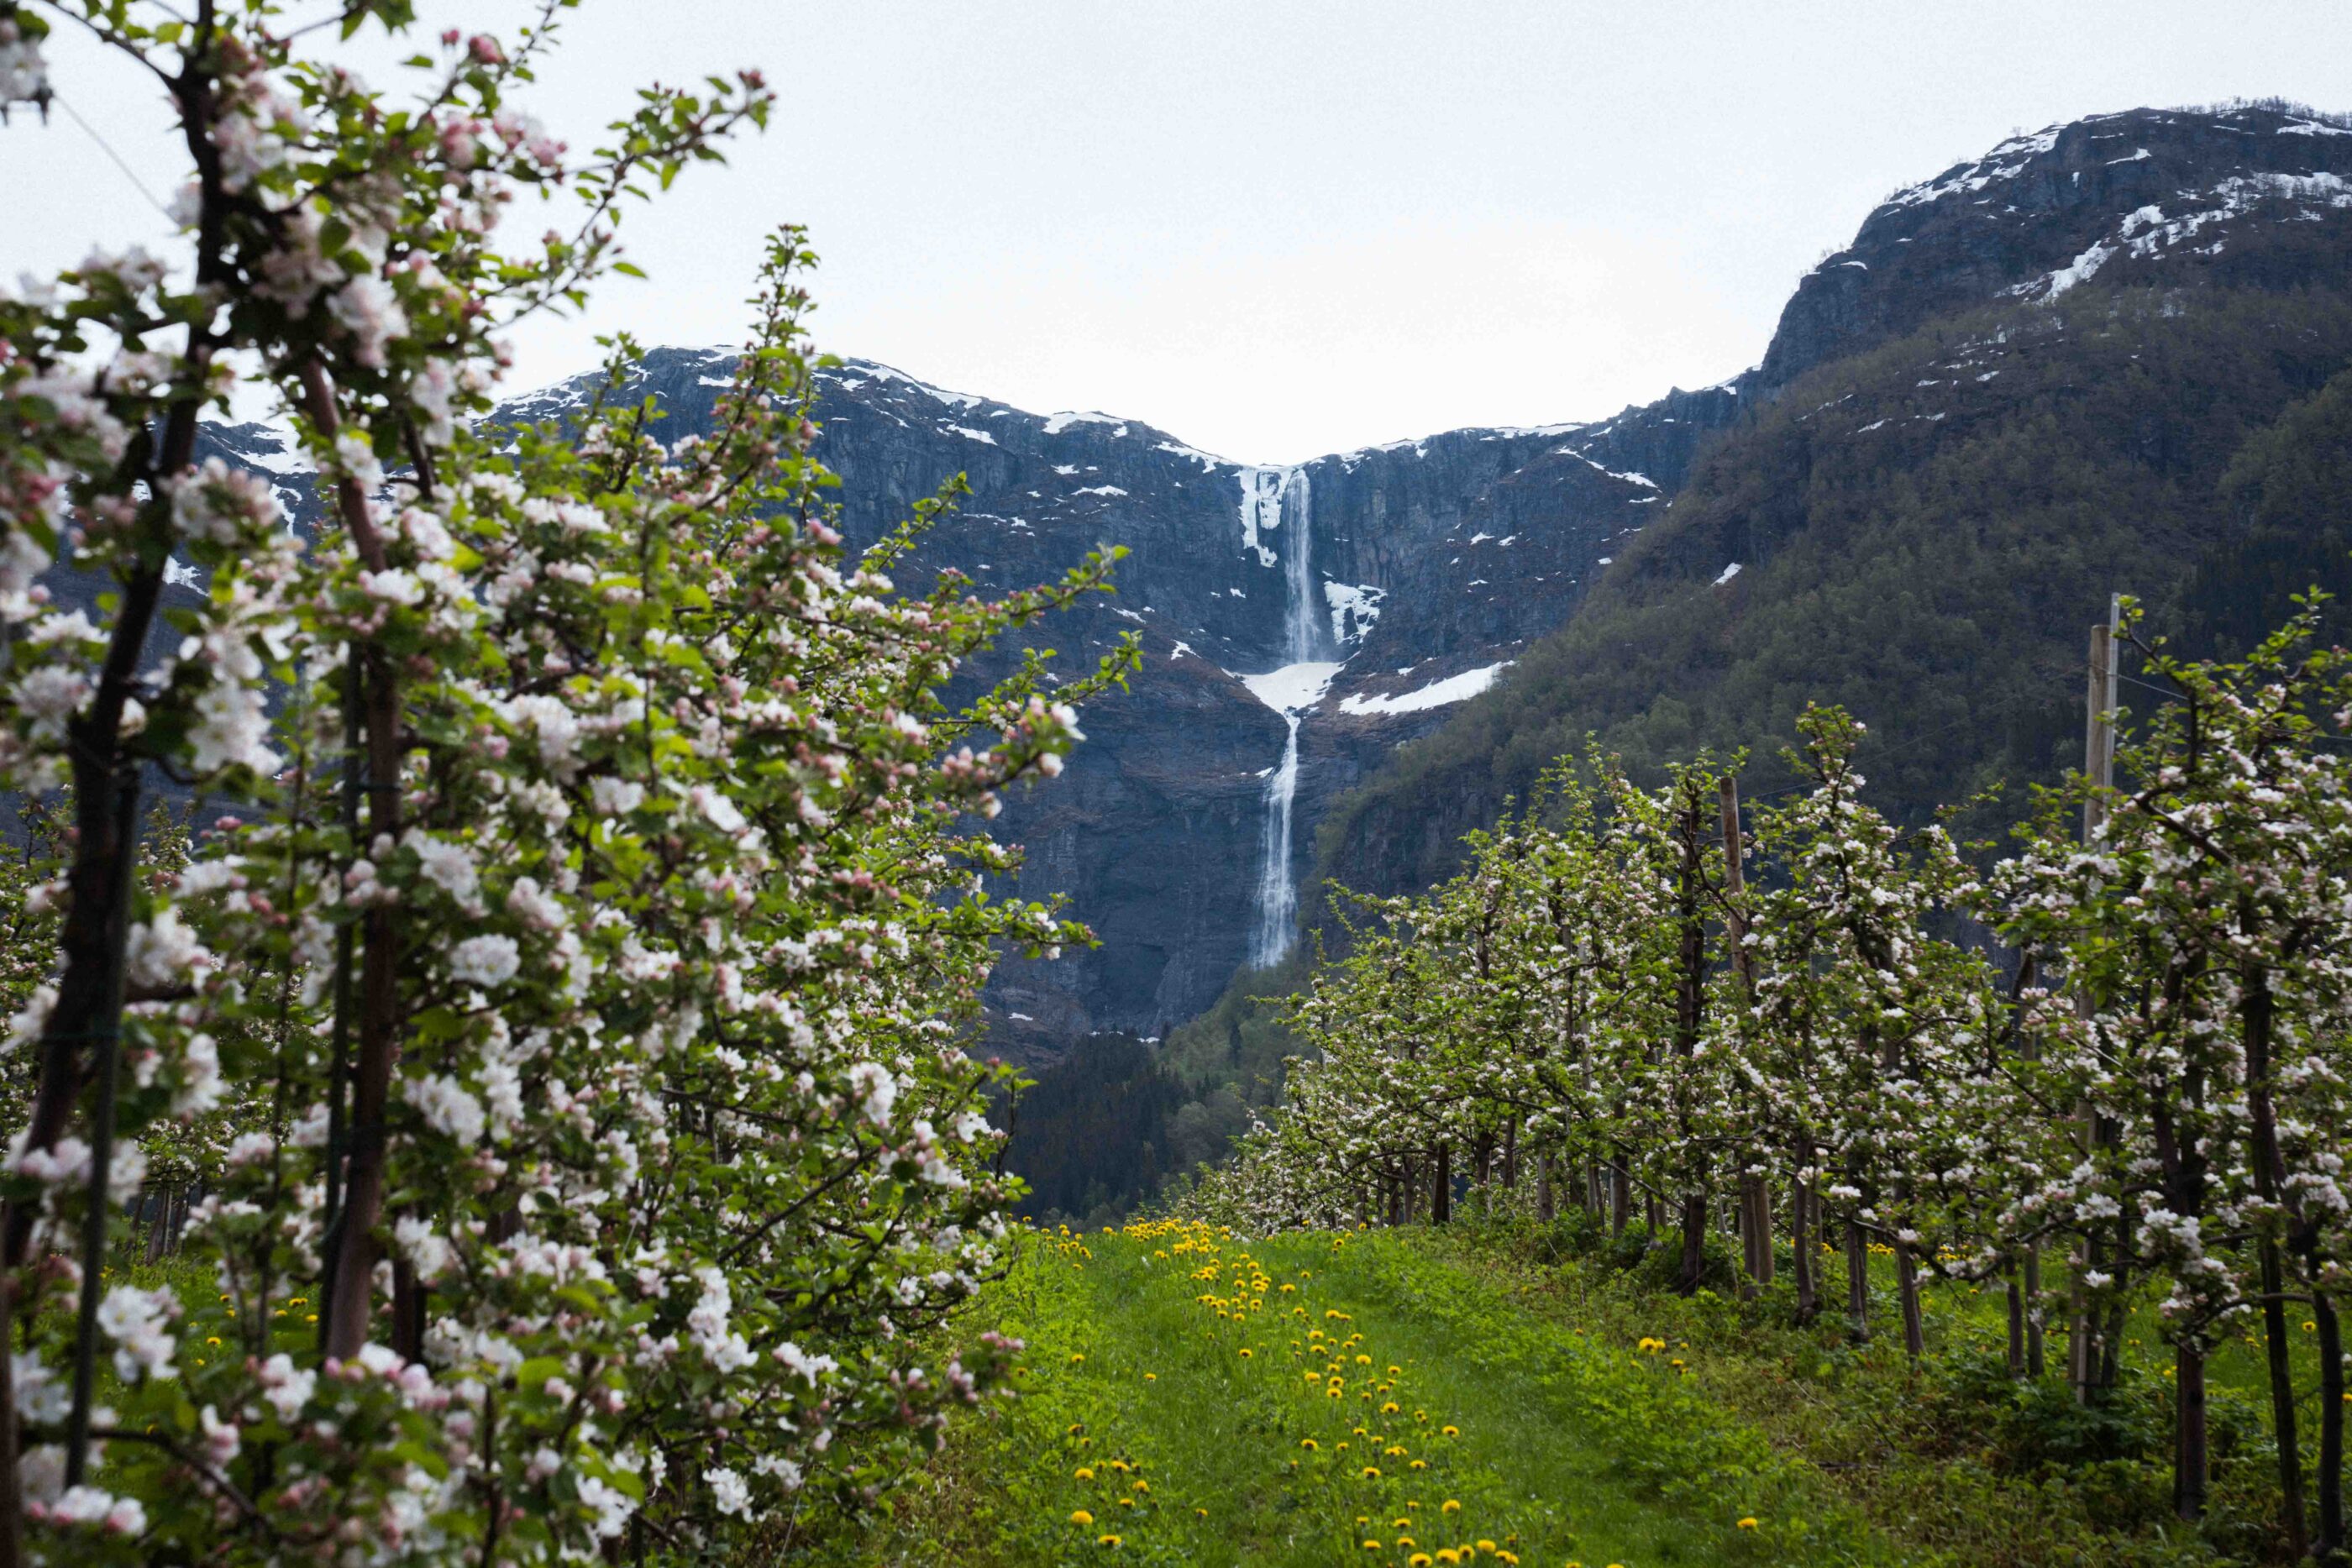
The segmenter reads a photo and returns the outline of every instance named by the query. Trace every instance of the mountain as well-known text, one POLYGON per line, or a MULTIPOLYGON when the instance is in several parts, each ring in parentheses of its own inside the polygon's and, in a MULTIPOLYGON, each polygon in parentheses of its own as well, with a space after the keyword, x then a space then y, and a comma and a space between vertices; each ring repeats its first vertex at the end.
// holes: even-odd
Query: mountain
POLYGON ((2326 447, 2321 392, 2352 363, 2352 135, 2344 121, 2275 106, 2106 116, 2022 137, 1887 200, 1798 287, 1761 366, 1739 382, 1744 410, 1558 631, 1530 647, 1508 677, 1329 810, 1318 871, 1373 890, 1419 886, 1452 869, 1460 833, 1486 822, 1551 758, 1594 737, 1647 775, 1704 746, 1752 749, 1751 792, 1785 786, 1774 761, 1805 701, 1842 702, 1872 726, 1869 769, 1882 801, 1913 820, 2002 780, 2011 801, 1969 819, 1981 827, 2021 809, 2013 786, 2051 778, 2079 755, 2085 631, 2119 591, 2146 601, 2150 630, 2217 649, 2283 617, 2288 594, 2318 580, 2347 589, 2347 518, 2315 503, 2291 517, 2260 496, 2326 447))
MULTIPOLYGON (((1758 367, 1591 423, 1452 432, 1275 467, 1230 462, 1139 422, 1096 413, 1033 413, 853 359, 822 373, 818 455, 843 478, 841 525, 854 545, 873 539, 959 473, 971 490, 908 564, 1005 587, 1050 578, 1099 543, 1125 547, 1117 593, 1036 631, 1080 667, 1132 632, 1144 655, 1129 692, 1090 706, 1083 746, 1062 780, 1010 802, 1002 827, 1028 847, 1021 893, 1066 895, 1102 944, 1052 963, 1007 962, 988 991, 991 1047, 1040 1063, 1097 1031, 1155 1039, 1215 1003, 1240 967, 1281 959, 1320 902, 1299 892, 1327 873, 1371 889, 1413 886, 1449 869, 1456 839, 1590 732, 1648 767, 1705 744, 1771 748, 1805 697, 1846 701, 1875 727, 1880 783, 1915 814, 1993 777, 2047 777, 2078 729, 2074 646, 2114 588, 2143 594, 2182 628, 2216 635, 2261 613, 2296 573, 2335 559, 2306 517, 2327 484, 2288 475, 2330 415, 2312 399, 2352 360, 2352 124, 2277 104, 2105 115, 2020 137, 1890 197, 1798 286, 1758 367)), ((706 427, 730 351, 657 349, 637 372, 681 434, 706 427)), ((241 425, 207 432, 208 450, 268 475, 298 517, 316 513, 307 477, 274 431, 241 425)), ((562 418, 594 384, 585 376, 514 401, 500 418, 562 418)), ((1266 1044, 1228 1018, 1202 1059, 1259 1060, 1266 1044)))
MULTIPOLYGON (((1096 702, 1084 719, 1089 738, 1059 781, 1008 802, 1001 831, 1025 845, 1023 895, 1066 894, 1101 946, 1050 962, 1007 961, 989 989, 992 1046, 1038 1061, 1097 1030, 1153 1037, 1208 1007, 1239 967, 1279 959, 1295 938, 1298 886, 1327 802, 1375 774, 1399 745, 1427 733, 1579 604, 1601 563, 1657 512, 1663 486, 1678 484, 1700 437, 1737 410, 1732 390, 1682 394, 1599 425, 1458 431, 1278 466, 1243 465, 1202 452, 1142 423, 1089 412, 1040 415, 854 359, 820 373, 818 457, 840 476, 841 528, 854 547, 872 540, 958 474, 971 491, 911 558, 914 577, 952 567, 992 587, 1044 580, 1104 543, 1126 548, 1115 595, 1041 625, 1036 634, 1080 668, 1132 632, 1143 655, 1127 695, 1096 702)), ((658 397, 678 434, 704 428, 730 352, 662 349, 646 355, 631 392, 658 397)), ((507 404, 500 418, 562 418, 593 385, 583 377, 507 404)))

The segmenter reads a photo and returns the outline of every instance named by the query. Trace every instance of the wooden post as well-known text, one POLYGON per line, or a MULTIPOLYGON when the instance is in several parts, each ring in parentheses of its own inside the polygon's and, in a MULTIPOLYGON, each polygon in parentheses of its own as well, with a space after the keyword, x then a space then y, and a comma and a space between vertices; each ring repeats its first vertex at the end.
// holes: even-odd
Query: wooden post
MULTIPOLYGON (((2107 819, 2105 791, 2113 786, 2114 739, 2112 721, 2119 651, 2114 635, 2120 617, 2120 596, 2111 597, 2109 620, 2091 627, 2087 664, 2084 775, 2094 788, 2085 794, 2082 833, 2086 850, 2095 842, 2107 819)), ((2075 1254, 2071 1289, 2071 1328, 2068 1349, 2069 1377, 2079 1403, 2088 1403, 2099 1364, 2095 1355, 2100 1329, 2081 1279, 2097 1261, 2088 1238, 2075 1254)), ((2092 1156, 2097 1131, 2095 1109, 2086 1102, 2080 1109, 2079 1145, 2086 1161, 2092 1156)), ((2092 998, 2077 983, 2074 998, 2079 1016, 2088 1018, 2096 1010, 2092 998)))

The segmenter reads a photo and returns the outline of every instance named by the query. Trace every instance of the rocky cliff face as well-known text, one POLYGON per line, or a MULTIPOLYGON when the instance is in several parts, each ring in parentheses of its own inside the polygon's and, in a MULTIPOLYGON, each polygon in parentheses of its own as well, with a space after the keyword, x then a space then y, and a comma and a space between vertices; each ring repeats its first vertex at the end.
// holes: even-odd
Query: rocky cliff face
POLYGON ((2236 221, 2263 210, 2324 210, 2352 195, 2352 133, 2336 119, 2286 108, 2251 107, 2218 112, 2141 110, 2095 117, 2010 139, 1979 159, 1895 193, 1865 219, 1851 245, 1829 256, 1801 280, 1754 376, 1758 390, 1773 392, 1813 367, 1906 333, 1937 316, 2007 294, 2044 298, 2088 277, 2108 264, 2222 256, 2236 221))
MULTIPOLYGON (((841 477, 842 528, 853 545, 869 542, 960 474, 971 492, 918 549, 911 570, 958 568, 982 584, 1006 588, 1052 578, 1102 544, 1124 548, 1116 593, 1036 629, 1079 670, 1133 633, 1143 656, 1128 695, 1097 702, 1084 719, 1090 737, 1060 781, 1010 802, 1001 828, 1026 847, 1023 896, 1066 895, 1102 944, 1051 963, 1008 962, 989 990, 992 1044, 1035 1060, 1095 1030, 1153 1035, 1202 1009, 1243 964, 1276 959, 1292 938, 1315 830, 1327 802, 1376 770, 1397 744, 1425 733, 1570 612, 1615 545, 1656 514, 1662 480, 1611 463, 1639 458, 1677 481, 1697 436, 1737 407, 1732 392, 1695 394, 1597 426, 1464 430, 1281 467, 1240 465, 1140 423, 1087 412, 1041 415, 924 383, 887 367, 854 360, 821 375, 819 457, 841 477)), ((702 427, 730 364, 727 350, 658 350, 646 359, 639 390, 660 398, 679 434, 702 427)), ((512 418, 559 417, 586 392, 585 382, 560 385, 509 405, 512 418)))
MULTIPOLYGON (((1129 695, 1096 703, 1084 720, 1091 737, 1062 781, 1011 804, 1003 826, 1029 847, 1023 894, 1065 894, 1103 944, 1052 964, 1007 963, 989 991, 995 1046, 1036 1060, 1093 1030, 1154 1035, 1204 1008, 1242 964, 1275 956, 1298 915, 1315 831, 1329 806, 1506 672, 1521 647, 1566 622, 1630 537, 1664 513, 1704 445, 1810 369, 1901 334, 1938 315, 2000 298, 2047 298, 2106 268, 2297 270, 2311 262, 2258 241, 2290 218, 2338 227, 2352 207, 2352 130, 2285 109, 2215 113, 2137 110, 2038 131, 1892 196, 1796 289, 1762 364, 1717 387, 1668 395, 1596 423, 1462 431, 1273 468, 1230 463, 1140 423, 1094 413, 1038 415, 856 360, 823 375, 821 458, 842 477, 843 527, 854 543, 871 540, 960 473, 972 492, 922 546, 914 569, 953 567, 1004 588, 1053 577, 1099 543, 1125 547, 1118 593, 1036 632, 1079 666, 1135 632, 1144 657, 1129 695)), ((728 350, 658 350, 643 364, 642 389, 662 399, 678 434, 702 426, 730 365, 728 350)), ((222 455, 268 474, 298 517, 316 513, 307 480, 273 432, 246 425, 210 434, 222 455)), ((516 401, 508 417, 558 417, 586 392, 582 380, 516 401)))

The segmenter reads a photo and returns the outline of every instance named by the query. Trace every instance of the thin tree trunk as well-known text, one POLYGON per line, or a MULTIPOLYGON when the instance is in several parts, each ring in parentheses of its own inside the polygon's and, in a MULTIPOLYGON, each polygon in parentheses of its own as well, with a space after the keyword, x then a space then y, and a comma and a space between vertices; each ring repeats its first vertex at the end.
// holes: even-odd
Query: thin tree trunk
POLYGON ((1746 1177, 1746 1211, 1750 1246, 1749 1274, 1759 1288, 1769 1287, 1774 1281, 1777 1270, 1772 1218, 1774 1207, 1768 1176, 1754 1173, 1746 1177))
POLYGON ((1898 1239, 1894 1244, 1906 1353, 1915 1364, 1925 1355, 1924 1331, 1916 1260, 1909 1244, 1898 1239))
POLYGON ((169 1186, 158 1190, 152 1201, 153 1213, 147 1220, 143 1261, 152 1266, 163 1258, 170 1230, 170 1221, 174 1196, 169 1186))
POLYGON ((1449 1224, 1452 1210, 1450 1143, 1441 1141, 1435 1151, 1433 1177, 1432 1186, 1431 1224, 1435 1225, 1449 1224))
MULTIPOLYGON (((385 1126, 398 1027, 398 928, 392 904, 377 903, 363 916, 364 945, 360 980, 358 1050, 353 1073, 349 1152, 340 1226, 325 1271, 327 1298, 322 1349, 329 1357, 349 1359, 368 1341, 372 1316, 376 1237, 387 1185, 385 1126)), ((400 700, 394 669, 381 649, 372 644, 354 650, 354 659, 365 668, 362 716, 367 752, 368 817, 371 838, 399 839, 400 700)), ((388 567, 383 542, 374 528, 367 498, 355 480, 345 477, 335 486, 340 517, 358 555, 374 571, 388 567)), ((323 368, 314 358, 301 371, 306 412, 321 436, 331 442, 340 424, 332 390, 323 368)))
POLYGON ((1705 1244, 1710 1204, 1705 1194, 1694 1194, 1684 1198, 1682 1221, 1680 1294, 1695 1295, 1704 1283, 1705 1263, 1705 1244))
POLYGON ((1801 1179, 1794 1179, 1791 1187, 1792 1263, 1795 1280, 1797 1321, 1801 1325, 1811 1322, 1819 1312, 1815 1247, 1811 1221, 1813 1206, 1809 1184, 1801 1179))
MULTIPOLYGON (((2307 1554, 2309 1540, 2297 1438, 2295 1400, 2286 1330, 2284 1266, 2280 1241, 2266 1228, 2258 1239, 2257 1249, 2280 1488, 2280 1521, 2294 1558, 2307 1554)), ((2265 1205, 2280 1206, 2283 1176, 2271 1083, 2271 1038, 2273 1007, 2266 967, 2251 963, 2241 967, 2240 1016, 2256 1187, 2265 1205)))
POLYGON ((1611 1161, 1611 1211, 1612 1237, 1622 1237, 1629 1222, 1631 1204, 1631 1183, 1627 1159, 1621 1149, 1611 1161))
POLYGON ((1851 1335, 1856 1344, 1867 1344, 1870 1341, 1867 1235, 1859 1218, 1848 1217, 1845 1232, 1845 1258, 1847 1280, 1847 1308, 1851 1335))
POLYGON ((2025 1318, 2027 1375, 2037 1380, 2045 1375, 2047 1368, 2045 1338, 2042 1296, 2041 1253, 2039 1246, 2030 1246, 2025 1249, 2021 1272, 2021 1287, 2026 1312, 2025 1318))
POLYGON ((112 781, 112 804, 119 815, 113 826, 118 852, 113 905, 115 927, 108 936, 105 986, 99 1016, 108 1020, 89 1040, 96 1094, 90 1115, 90 1174, 87 1191, 72 1396, 66 1442, 64 1481, 68 1490, 84 1482, 95 1386, 100 1298, 103 1288, 110 1204, 110 1183, 117 1108, 120 1021, 124 1000, 127 923, 135 884, 140 793, 136 767, 112 781))
POLYGON ((2320 1437, 2316 1486, 2317 1530, 2313 1553, 2321 1563, 2337 1563, 2345 1548, 2343 1497, 2345 1381, 2340 1320, 2327 1291, 2315 1289, 2314 1310, 2319 1369, 2320 1437))
POLYGON ((2210 1483, 2206 1358, 2200 1344, 2186 1340, 2176 1348, 2176 1412, 2174 1501, 2176 1516, 2192 1524, 2203 1516, 2210 1483))
POLYGON ((2003 1265, 2007 1313, 2007 1368, 2011 1379, 2021 1379, 2025 1375, 2025 1312, 2022 1293, 2017 1278, 2016 1264, 2013 1260, 2003 1265))
POLYGON ((1539 1157, 1538 1170, 1538 1211, 1539 1219, 1549 1226, 1556 1218, 1554 1178, 1555 1155, 1551 1151, 1546 1150, 1539 1157))

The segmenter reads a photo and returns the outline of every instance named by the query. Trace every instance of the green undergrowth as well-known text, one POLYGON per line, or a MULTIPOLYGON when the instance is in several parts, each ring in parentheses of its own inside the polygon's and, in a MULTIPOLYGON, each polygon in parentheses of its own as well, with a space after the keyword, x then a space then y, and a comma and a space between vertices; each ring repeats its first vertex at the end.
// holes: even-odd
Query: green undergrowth
MULTIPOLYGON (((1480 1282, 1535 1332, 1620 1343, 1644 1336, 1666 1340, 1702 1399, 1826 1479, 1913 1563, 2028 1568, 2185 1568, 2277 1561, 2273 1448, 2263 1413, 2262 1348, 2252 1337, 2226 1343, 2209 1365, 2213 1496, 2202 1528, 2186 1528, 2171 1516, 2169 1354, 2145 1308, 2126 1322, 2120 1389, 2105 1407, 2083 1409, 2063 1379, 2063 1333, 2053 1335, 2048 1376, 2016 1381, 2006 1367, 2006 1302, 2000 1288, 1937 1282, 1923 1291, 1927 1355, 1915 1366, 1902 1349, 1891 1265, 1880 1260, 1873 1279, 1874 1342, 1854 1346, 1836 1309, 1798 1328, 1786 1248, 1773 1288, 1746 1302, 1731 1291, 1728 1259, 1717 1264, 1724 1288, 1685 1298, 1665 1288, 1667 1249, 1647 1249, 1639 1227, 1610 1239, 1578 1216, 1552 1226, 1493 1218, 1415 1233, 1415 1244, 1434 1264, 1480 1282)), ((1822 1254, 1824 1300, 1843 1304, 1843 1260, 1822 1254)), ((2307 1364, 2312 1347, 2298 1339, 2294 1353, 2307 1364)))

